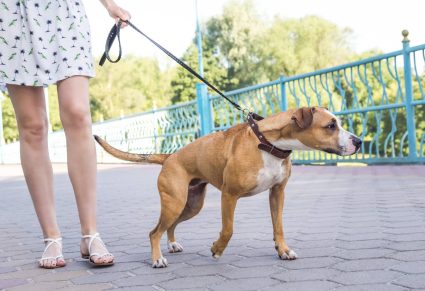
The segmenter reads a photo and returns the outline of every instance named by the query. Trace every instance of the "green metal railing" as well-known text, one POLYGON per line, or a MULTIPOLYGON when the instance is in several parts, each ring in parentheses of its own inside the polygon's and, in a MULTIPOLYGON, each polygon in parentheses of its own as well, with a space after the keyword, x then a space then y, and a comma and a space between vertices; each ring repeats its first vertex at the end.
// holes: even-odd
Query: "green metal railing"
MULTIPOLYGON (((363 144, 360 152, 354 156, 343 157, 316 151, 296 151, 292 157, 295 163, 318 163, 359 162, 371 164, 380 163, 425 163, 425 149, 424 145, 425 135, 425 76, 424 71, 425 45, 409 47, 408 32, 404 31, 403 49, 398 51, 331 68, 291 77, 282 77, 275 81, 227 93, 237 102, 265 116, 289 108, 305 106, 325 106, 341 118, 344 127, 362 138, 363 144)), ((224 130, 230 126, 243 121, 243 115, 217 96, 209 97, 214 115, 214 120, 203 122, 211 122, 214 130, 224 130)))
MULTIPOLYGON (((293 162, 302 164, 319 163, 331 164, 342 162, 358 162, 370 164, 383 163, 425 163, 425 157, 425 45, 409 47, 408 33, 404 31, 403 48, 398 51, 369 58, 343 65, 291 77, 282 77, 274 81, 226 93, 226 95, 245 107, 264 116, 291 108, 317 105, 326 107, 340 117, 344 127, 359 136, 363 141, 361 151, 356 155, 345 157, 314 151, 296 151, 292 156, 293 162)), ((235 124, 244 122, 242 113, 233 108, 227 101, 218 96, 210 96, 204 84, 197 84, 197 100, 122 118, 94 124, 93 132, 103 137, 113 145, 123 150, 142 153, 172 153, 200 136, 226 129, 235 124)), ((66 160, 65 142, 63 131, 49 135, 51 157, 53 161, 61 162, 66 160)), ((16 143, 3 146, 3 162, 17 162, 19 151, 16 143)), ((99 162, 115 161, 99 149, 98 158, 99 162)))

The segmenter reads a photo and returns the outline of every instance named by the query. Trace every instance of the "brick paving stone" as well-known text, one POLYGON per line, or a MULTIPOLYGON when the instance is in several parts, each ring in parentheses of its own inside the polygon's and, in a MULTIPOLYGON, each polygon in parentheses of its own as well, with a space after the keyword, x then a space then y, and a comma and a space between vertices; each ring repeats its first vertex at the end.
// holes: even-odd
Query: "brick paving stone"
POLYGON ((95 284, 90 284, 78 285, 74 285, 66 287, 59 289, 62 291, 88 291, 86 290, 95 291, 99 291, 108 290, 115 287, 111 284, 107 283, 97 283, 95 284))
POLYGON ((289 291, 310 290, 311 290, 319 291, 332 290, 340 285, 338 284, 333 282, 325 281, 305 281, 301 282, 297 282, 281 283, 268 288, 264 289, 264 291, 283 291, 281 290, 289 291))
POLYGON ((221 283, 210 286, 208 287, 214 290, 220 291, 225 290, 258 290, 266 288, 275 285, 279 283, 279 281, 272 279, 268 278, 264 278, 260 280, 256 278, 243 278, 245 279, 240 279, 228 280, 221 283))
POLYGON ((323 280, 327 280, 332 278, 340 274, 341 272, 337 270, 324 268, 318 268, 316 269, 311 269, 291 270, 283 271, 279 273, 272 274, 272 278, 278 279, 278 280, 287 282, 296 281, 308 281, 323 280))
POLYGON ((17 271, 16 268, 12 267, 1 267, 0 270, 0 274, 8 273, 17 271))
POLYGON ((341 261, 341 260, 337 258, 327 257, 320 257, 316 258, 300 258, 296 260, 292 261, 288 261, 284 260, 281 262, 283 262, 282 266, 283 268, 292 269, 302 269, 321 268, 330 267, 341 261))
POLYGON ((261 267, 251 268, 240 268, 234 269, 223 274, 221 275, 223 276, 230 279, 247 278, 257 278, 274 277, 271 275, 275 274, 279 274, 285 271, 281 268, 280 268, 273 266, 259 266, 261 267))
MULTIPOLYGON (((143 288, 142 288, 139 286, 135 286, 131 287, 121 287, 117 290, 122 291, 156 291, 163 290, 162 288, 154 286, 143 286, 143 288)), ((111 288, 110 290, 112 290, 111 288)))
POLYGON ((365 259, 357 260, 343 261, 332 266, 332 268, 347 272, 353 271, 376 270, 388 269, 390 267, 396 265, 400 263, 400 261, 391 259, 382 258, 379 258, 375 259, 365 259))
POLYGON ((408 242, 395 242, 389 243, 386 247, 386 248, 400 251, 408 251, 425 250, 425 241, 410 241, 408 242))
POLYGON ((76 278, 83 277, 88 275, 88 271, 79 270, 77 271, 58 272, 52 273, 48 273, 46 274, 33 277, 33 280, 37 282, 44 282, 61 281, 65 281, 76 278))
POLYGON ((332 290, 336 291, 400 291, 407 290, 406 288, 399 286, 388 284, 365 284, 365 285, 346 286, 336 287, 338 288, 332 290))
POLYGON ((99 230, 110 249, 116 256, 116 265, 106 268, 94 268, 79 257, 80 230, 72 188, 64 165, 54 165, 56 198, 67 266, 53 271, 38 268, 37 261, 43 249, 42 238, 29 195, 19 166, 0 166, 0 246, 0 289, 15 290, 110 290, 117 288, 124 290, 242 290, 246 289, 281 290, 406 290, 412 288, 424 289, 425 243, 425 195, 423 195, 425 166, 322 167, 295 166, 286 190, 284 221, 286 242, 300 257, 294 261, 280 260, 274 248, 272 225, 270 219, 268 193, 239 200, 235 215, 234 235, 222 257, 217 260, 212 258, 209 250, 213 241, 217 239, 221 227, 220 192, 209 186, 204 208, 200 214, 178 226, 176 232, 177 239, 184 247, 184 253, 168 254, 165 234, 161 242, 162 252, 169 262, 169 268, 151 269, 149 233, 156 225, 160 209, 156 180, 160 167, 151 165, 99 165, 98 185, 99 193, 98 206, 99 230), (351 194, 354 187, 357 195, 351 194))
POLYGON ((14 287, 6 289, 9 291, 44 291, 57 290, 65 287, 70 286, 70 283, 65 281, 58 281, 54 282, 40 282, 29 284, 14 287))
POLYGON ((22 279, 4 279, 0 280, 0 290, 7 289, 5 288, 10 288, 16 286, 28 284, 28 280, 22 279))
POLYGON ((238 268, 235 268, 235 267, 223 264, 218 264, 216 265, 192 266, 188 266, 179 268, 175 270, 174 271, 173 273, 179 276, 184 276, 187 274, 191 274, 191 276, 197 276, 214 275, 216 274, 224 276, 227 274, 232 273, 232 271, 238 271, 242 269, 238 268))
POLYGON ((336 246, 339 248, 348 250, 352 250, 380 248, 387 248, 392 249, 392 248, 388 246, 391 242, 384 240, 367 240, 363 241, 337 241, 337 242, 336 246))
POLYGON ((410 288, 425 289, 425 274, 408 274, 395 280, 393 283, 398 285, 410 288))
MULTIPOLYGON (((183 269, 193 267, 189 265, 184 263, 175 263, 171 264, 166 268, 161 268, 153 270, 150 263, 145 263, 147 264, 143 264, 139 265, 139 268, 133 269, 130 272, 130 273, 138 275, 153 274, 157 274, 170 273, 174 272, 175 273, 183 269)), ((218 266, 222 266, 226 267, 226 265, 216 265, 218 266)), ((196 266, 199 268, 205 267, 203 266, 196 266)), ((212 267, 210 266, 204 266, 207 267, 212 267)))
POLYGON ((123 278, 131 277, 131 274, 130 274, 126 272, 118 272, 114 273, 103 273, 90 275, 90 274, 76 278, 70 280, 75 284, 84 284, 103 283, 110 282, 123 278))
POLYGON ((394 253, 394 250, 385 249, 379 248, 374 248, 370 249, 350 250, 345 250, 337 253, 335 256, 339 258, 351 260, 363 259, 367 259, 378 258, 386 256, 388 257, 392 257, 390 254, 394 253))
POLYGON ((398 252, 390 256, 393 258, 402 261, 425 261, 425 250, 418 250, 416 251, 412 251, 398 252))
POLYGON ((332 281, 346 285, 364 284, 383 283, 389 282, 393 280, 402 276, 404 274, 397 272, 392 271, 376 270, 372 270, 370 271, 362 271, 342 273, 332 278, 332 281))
POLYGON ((141 286, 152 285, 156 285, 162 282, 168 281, 172 279, 176 278, 176 276, 170 273, 158 274, 152 273, 154 274, 144 275, 140 275, 134 276, 112 281, 112 285, 113 284, 120 287, 141 286))
POLYGON ((417 261, 413 262, 405 262, 395 265, 391 267, 392 270, 399 271, 404 273, 413 274, 418 274, 425 273, 425 265, 423 261, 417 261))
POLYGON ((206 287, 211 288, 212 285, 225 280, 224 278, 217 276, 201 276, 194 278, 193 278, 189 276, 179 278, 175 279, 165 282, 162 282, 158 284, 157 285, 163 288, 177 289, 196 288, 202 288, 206 287))

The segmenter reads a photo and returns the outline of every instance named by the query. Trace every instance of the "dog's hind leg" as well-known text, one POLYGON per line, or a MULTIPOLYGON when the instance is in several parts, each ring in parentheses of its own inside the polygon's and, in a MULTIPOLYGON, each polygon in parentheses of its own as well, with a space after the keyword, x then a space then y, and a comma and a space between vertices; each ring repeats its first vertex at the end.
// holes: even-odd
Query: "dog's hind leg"
POLYGON ((233 229, 234 213, 237 203, 238 197, 225 192, 223 192, 221 197, 222 219, 222 229, 218 240, 214 242, 212 248, 211 246, 211 251, 214 258, 219 258, 222 254, 228 243, 233 233, 233 229))
POLYGON ((176 242, 174 233, 177 225, 182 222, 192 218, 198 214, 202 208, 204 203, 206 188, 207 183, 200 182, 194 179, 189 185, 188 194, 188 198, 184 210, 174 224, 167 230, 168 242, 168 248, 170 253, 183 252, 183 246, 177 242, 176 242))
POLYGON ((158 182, 158 187, 160 192, 161 208, 161 214, 157 225, 150 233, 150 237, 152 256, 152 267, 157 268, 162 268, 168 266, 167 260, 162 255, 160 244, 161 237, 166 230, 172 226, 181 214, 185 206, 187 199, 187 186, 189 183, 184 175, 179 175, 173 171, 172 175, 173 179, 169 178, 168 174, 161 173, 158 182))

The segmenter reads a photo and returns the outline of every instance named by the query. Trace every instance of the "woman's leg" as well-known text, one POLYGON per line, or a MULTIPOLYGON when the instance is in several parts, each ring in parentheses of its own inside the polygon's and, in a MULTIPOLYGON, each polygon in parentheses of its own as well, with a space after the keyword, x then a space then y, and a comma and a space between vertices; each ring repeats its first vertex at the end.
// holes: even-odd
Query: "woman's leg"
MULTIPOLYGON (((52 168, 48 152, 48 144, 47 135, 48 129, 43 88, 12 85, 7 85, 8 89, 15 112, 17 121, 20 138, 20 147, 21 163, 25 178, 35 209, 40 224, 45 238, 56 238, 60 237, 60 232, 56 218, 55 205, 53 189, 53 177, 52 168)), ((42 267, 48 267, 63 266, 66 262, 62 259, 55 260, 51 259, 42 261, 42 267)), ((61 253, 59 245, 54 244, 45 252, 45 257, 56 257, 61 253)))
MULTIPOLYGON (((88 78, 83 76, 74 76, 58 82, 58 88, 60 115, 66 136, 68 169, 69 174, 76 198, 80 221, 82 234, 85 235, 96 233, 96 152, 91 127, 92 124, 90 112, 88 88, 88 78)), ((98 240, 94 240, 92 248, 92 252, 96 252, 101 254, 106 252, 105 248, 98 240)), ((110 262, 114 259, 110 255, 101 257, 96 256, 92 258, 96 263, 106 262, 110 262)), ((88 238, 82 245, 83 251, 86 252, 87 248, 88 238)))

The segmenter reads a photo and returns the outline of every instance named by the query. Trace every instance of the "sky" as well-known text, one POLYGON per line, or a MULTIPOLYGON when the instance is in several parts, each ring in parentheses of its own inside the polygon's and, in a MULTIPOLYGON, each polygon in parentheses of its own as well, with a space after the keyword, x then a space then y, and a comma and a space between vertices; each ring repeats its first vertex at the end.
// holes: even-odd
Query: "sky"
MULTIPOLYGON (((410 31, 409 37, 412 46, 425 43, 425 0, 358 0, 354 1, 338 0, 252 0, 260 13, 266 20, 272 20, 275 15, 285 18, 298 18, 308 15, 318 15, 342 27, 348 27, 353 30, 352 47, 357 53, 372 49, 378 49, 384 52, 389 52, 401 49, 401 31, 406 28, 410 31)), ((132 17, 132 22, 148 35, 177 56, 181 56, 192 40, 196 29, 196 17, 195 0, 117 0, 116 3, 131 13, 132 17)), ((94 55, 98 57, 102 54, 107 34, 114 22, 98 0, 84 0, 84 4, 90 21, 94 55)), ((161 63, 171 63, 164 54, 130 28, 126 28, 122 33, 123 54, 135 54, 141 56, 152 56, 158 58, 161 63)), ((198 10, 200 22, 206 22, 210 17, 221 14, 223 7, 229 0, 198 0, 198 10)))

